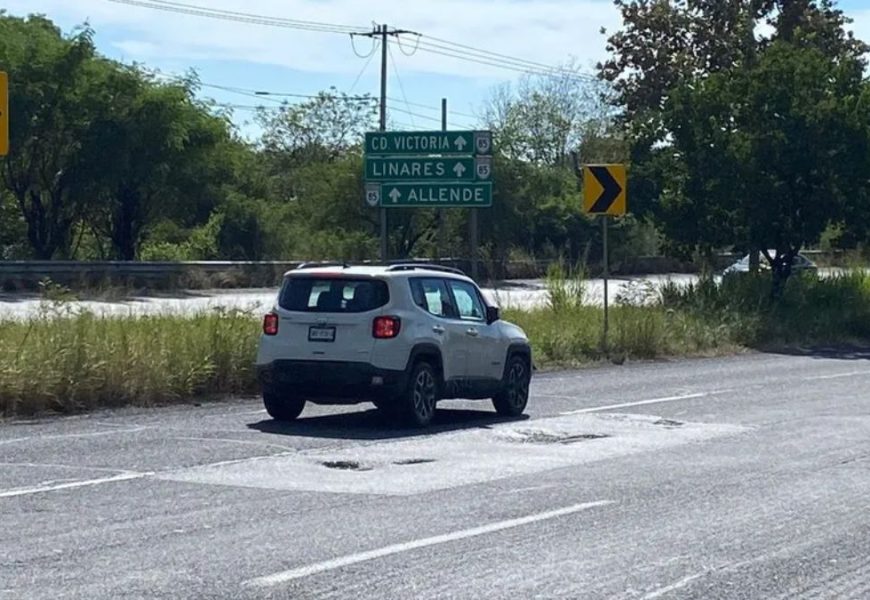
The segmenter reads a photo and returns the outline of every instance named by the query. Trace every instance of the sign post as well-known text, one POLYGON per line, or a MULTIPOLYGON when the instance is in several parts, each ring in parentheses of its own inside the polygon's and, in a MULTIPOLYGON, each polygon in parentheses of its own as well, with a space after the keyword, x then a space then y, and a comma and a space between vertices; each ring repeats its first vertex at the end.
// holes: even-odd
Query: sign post
POLYGON ((9 151, 9 93, 8 76, 6 72, 0 71, 0 156, 6 156, 9 151))
POLYGON ((448 208, 470 208, 472 278, 476 275, 477 208, 492 207, 492 133, 488 131, 442 131, 367 132, 365 136, 365 201, 370 207, 381 209, 415 207, 448 208))
POLYGON ((608 224, 610 216, 625 216, 627 207, 627 200, 626 169, 624 164, 611 164, 607 165, 583 165, 583 186, 584 190, 583 209, 585 213, 599 216, 602 221, 602 257, 604 292, 604 318, 602 343, 605 353, 608 353, 609 311, 609 269, 608 224))

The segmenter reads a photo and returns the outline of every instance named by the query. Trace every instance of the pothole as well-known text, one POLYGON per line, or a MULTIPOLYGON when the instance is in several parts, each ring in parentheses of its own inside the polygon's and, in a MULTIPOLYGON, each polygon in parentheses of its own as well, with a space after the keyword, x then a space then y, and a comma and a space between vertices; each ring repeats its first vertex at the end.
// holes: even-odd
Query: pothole
POLYGON ((331 469, 343 470, 364 471, 372 470, 371 468, 363 465, 356 461, 344 460, 340 460, 336 461, 325 461, 321 463, 324 466, 331 469))
POLYGON ((611 437, 607 434, 581 434, 577 435, 569 436, 563 438, 559 440, 559 443, 566 444, 589 440, 601 439, 611 437))
POLYGON ((432 463, 436 461, 435 459, 423 458, 409 458, 411 459, 406 459, 395 461, 394 460, 393 464, 402 466, 407 465, 414 465, 421 464, 432 463))
POLYGON ((673 428, 682 426, 683 424, 682 422, 674 420, 663 418, 653 422, 654 425, 664 426, 666 427, 673 428))
POLYGON ((517 432, 517 437, 514 437, 510 440, 519 443, 544 444, 571 444, 590 440, 601 439, 611 437, 607 434, 597 433, 571 434, 564 434, 552 432, 540 431, 525 431, 523 432, 517 432))

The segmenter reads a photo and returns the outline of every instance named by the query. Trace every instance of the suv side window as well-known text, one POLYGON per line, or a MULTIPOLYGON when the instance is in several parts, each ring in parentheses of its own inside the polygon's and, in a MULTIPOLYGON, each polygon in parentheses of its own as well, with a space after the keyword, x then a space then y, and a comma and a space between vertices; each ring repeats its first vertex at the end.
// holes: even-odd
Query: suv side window
POLYGON ((455 318, 455 310, 453 306, 450 294, 444 281, 439 279, 414 278, 410 280, 411 289, 413 298, 415 304, 434 316, 445 318, 455 318))
POLYGON ((484 321, 486 313, 482 300, 478 291, 475 286, 463 281, 453 280, 449 280, 449 285, 456 302, 457 311, 460 318, 464 320, 484 321))

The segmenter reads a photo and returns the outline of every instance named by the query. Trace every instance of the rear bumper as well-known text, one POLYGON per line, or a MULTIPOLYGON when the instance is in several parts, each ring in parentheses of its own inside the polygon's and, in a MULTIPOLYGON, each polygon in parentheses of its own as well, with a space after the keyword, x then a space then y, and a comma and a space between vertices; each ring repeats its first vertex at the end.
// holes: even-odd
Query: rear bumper
POLYGON ((407 382, 407 375, 405 371, 397 371, 378 368, 368 363, 317 361, 277 360, 269 364, 257 366, 258 379, 263 389, 298 394, 314 402, 331 403, 353 403, 394 397, 404 390, 407 382))

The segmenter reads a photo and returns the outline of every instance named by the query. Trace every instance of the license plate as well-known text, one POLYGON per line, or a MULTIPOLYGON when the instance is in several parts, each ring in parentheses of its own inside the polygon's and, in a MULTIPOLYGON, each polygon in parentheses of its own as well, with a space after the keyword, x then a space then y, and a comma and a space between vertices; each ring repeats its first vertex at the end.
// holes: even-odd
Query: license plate
POLYGON ((334 342, 335 338, 335 327, 317 327, 313 326, 309 328, 308 340, 314 342, 334 342))

